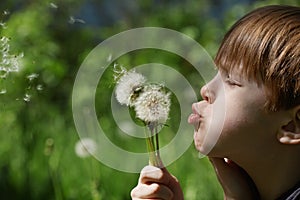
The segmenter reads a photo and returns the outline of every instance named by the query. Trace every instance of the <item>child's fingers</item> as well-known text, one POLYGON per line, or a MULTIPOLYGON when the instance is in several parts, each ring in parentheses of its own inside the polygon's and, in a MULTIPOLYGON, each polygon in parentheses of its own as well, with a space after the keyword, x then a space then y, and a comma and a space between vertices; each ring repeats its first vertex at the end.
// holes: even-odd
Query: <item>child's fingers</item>
POLYGON ((158 168, 158 167, 151 166, 147 166, 142 169, 139 180, 140 183, 146 184, 154 182, 164 184, 166 185, 169 184, 170 180, 172 177, 166 170, 158 168))
POLYGON ((177 179, 172 175, 168 172, 166 168, 160 168, 152 166, 147 166, 142 169, 139 179, 138 184, 135 189, 133 189, 131 194, 133 199, 135 200, 144 199, 152 199, 183 200, 183 194, 179 183, 177 179))
POLYGON ((153 184, 140 184, 131 191, 131 196, 133 200, 144 199, 155 199, 168 200, 173 198, 173 193, 169 188, 164 185, 155 183, 151 183, 153 184))

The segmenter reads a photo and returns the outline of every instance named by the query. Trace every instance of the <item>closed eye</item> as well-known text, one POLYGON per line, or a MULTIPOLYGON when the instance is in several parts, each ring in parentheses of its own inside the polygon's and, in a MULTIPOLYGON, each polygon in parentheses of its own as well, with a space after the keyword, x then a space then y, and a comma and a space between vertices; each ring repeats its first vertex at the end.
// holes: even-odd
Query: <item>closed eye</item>
POLYGON ((225 83, 229 85, 230 86, 236 86, 241 87, 241 84, 237 81, 231 78, 230 75, 226 75, 228 76, 225 78, 225 83))

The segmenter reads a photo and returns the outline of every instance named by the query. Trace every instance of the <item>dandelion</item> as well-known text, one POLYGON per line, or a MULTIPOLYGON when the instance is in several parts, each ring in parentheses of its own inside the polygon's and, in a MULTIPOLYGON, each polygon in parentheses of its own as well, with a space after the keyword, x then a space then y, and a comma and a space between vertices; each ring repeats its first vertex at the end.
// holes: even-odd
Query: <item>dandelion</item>
POLYGON ((125 72, 123 76, 121 76, 117 82, 116 90, 115 92, 117 101, 122 105, 131 106, 132 104, 132 99, 135 91, 137 91, 142 84, 146 82, 146 78, 142 75, 134 71, 127 71, 129 72, 125 72))
POLYGON ((76 155, 82 158, 84 158, 90 156, 90 154, 94 154, 96 151, 97 147, 96 143, 93 139, 89 138, 83 138, 75 144, 75 151, 76 155))
POLYGON ((158 122, 162 124, 164 124, 168 118, 168 116, 170 109, 170 93, 167 93, 162 90, 162 86, 160 85, 151 84, 144 87, 143 92, 137 97, 135 102, 133 104, 138 118, 146 122, 158 122))
POLYGON ((158 134, 159 130, 158 128, 165 124, 168 118, 171 103, 170 98, 170 93, 167 92, 162 84, 146 83, 146 79, 143 75, 138 73, 134 71, 128 71, 122 67, 119 71, 115 70, 116 74, 114 79, 117 80, 116 91, 116 98, 120 104, 128 106, 133 107, 136 114, 136 117, 144 122, 146 129, 146 138, 147 148, 149 155, 149 164, 159 167, 163 166, 159 153, 159 145, 158 134))

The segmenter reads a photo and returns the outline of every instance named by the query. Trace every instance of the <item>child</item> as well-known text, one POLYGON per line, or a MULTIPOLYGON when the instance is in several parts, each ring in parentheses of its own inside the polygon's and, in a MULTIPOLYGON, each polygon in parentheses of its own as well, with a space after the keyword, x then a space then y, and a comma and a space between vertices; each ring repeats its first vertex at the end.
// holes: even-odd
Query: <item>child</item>
MULTIPOLYGON (((296 7, 279 5, 259 8, 246 15, 235 24, 225 36, 215 59, 215 63, 218 67, 218 75, 200 90, 203 100, 192 105, 193 112, 187 121, 195 127, 194 138, 196 148, 201 152, 206 152, 209 145, 203 140, 204 136, 209 138, 216 134, 208 129, 208 126, 216 126, 220 123, 224 123, 221 134, 216 144, 207 155, 212 163, 224 192, 225 199, 300 199, 300 8, 296 7), (212 120, 212 109, 223 105, 226 114, 224 121, 212 120)), ((165 168, 161 169, 151 166, 147 166, 142 170, 138 184, 131 192, 132 199, 162 199, 179 200, 183 199, 183 194, 178 181, 165 168)))

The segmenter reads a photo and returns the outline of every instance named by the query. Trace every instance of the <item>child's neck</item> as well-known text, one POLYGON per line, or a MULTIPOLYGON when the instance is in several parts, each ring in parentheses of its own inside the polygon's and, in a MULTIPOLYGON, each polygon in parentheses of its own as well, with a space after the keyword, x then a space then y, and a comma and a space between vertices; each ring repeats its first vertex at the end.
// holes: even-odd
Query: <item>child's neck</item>
POLYGON ((258 156, 256 155, 255 159, 240 159, 236 161, 243 169, 247 172, 254 182, 262 199, 275 199, 292 187, 300 181, 300 172, 299 168, 300 162, 295 163, 295 157, 290 154, 281 155, 279 154, 268 155, 262 153, 258 156), (250 160, 255 160, 255 163, 248 161, 250 160))

